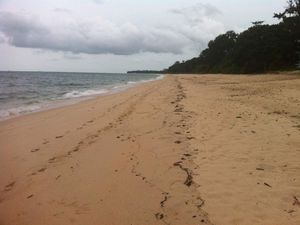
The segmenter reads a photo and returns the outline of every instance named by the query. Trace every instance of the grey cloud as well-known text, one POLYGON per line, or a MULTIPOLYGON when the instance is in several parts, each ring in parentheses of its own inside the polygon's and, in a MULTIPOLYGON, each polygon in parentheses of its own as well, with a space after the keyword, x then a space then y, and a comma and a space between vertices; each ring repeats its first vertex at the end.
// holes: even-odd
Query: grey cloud
POLYGON ((4 34, 0 33, 0 44, 3 43, 7 42, 6 41, 6 36, 5 38, 4 34))
POLYGON ((213 17, 221 14, 220 10, 213 6, 208 4, 198 4, 192 7, 171 10, 171 15, 177 17, 166 23, 162 22, 159 28, 141 28, 131 23, 126 23, 118 25, 102 18, 79 18, 73 15, 69 10, 62 8, 55 8, 54 12, 61 13, 56 21, 52 21, 52 25, 44 23, 37 16, 21 13, 0 11, 0 37, 11 45, 16 47, 31 48, 36 49, 58 51, 76 54, 84 53, 87 54, 102 54, 131 55, 145 52, 158 53, 166 53, 179 54, 188 49, 193 49, 197 51, 216 35, 224 31, 224 25, 213 17))
POLYGON ((76 53, 129 55, 143 52, 164 53, 172 53, 176 54, 181 53, 187 42, 187 38, 170 30, 154 29, 143 30, 132 24, 128 23, 118 26, 110 22, 100 18, 84 20, 75 19, 72 23, 51 27, 40 22, 39 18, 31 15, 25 15, 2 11, 0 14, 0 31, 7 37, 9 44, 17 47, 41 49, 76 53))
POLYGON ((194 6, 170 10, 170 13, 175 16, 181 18, 177 21, 176 26, 171 26, 170 29, 185 36, 187 38, 191 40, 191 42, 203 48, 209 40, 213 38, 217 35, 225 31, 224 24, 217 19, 217 16, 222 15, 221 11, 213 5, 199 3, 194 6))
POLYGON ((72 54, 68 53, 70 54, 66 53, 62 56, 66 59, 73 60, 79 60, 83 58, 83 57, 77 54, 72 54))
POLYGON ((193 6, 179 9, 174 9, 170 10, 170 12, 175 14, 183 16, 184 18, 192 24, 195 24, 202 23, 208 18, 212 18, 218 15, 221 15, 222 13, 219 9, 212 5, 208 4, 199 3, 193 6))
POLYGON ((31 17, 24 19, 24 17, 7 12, 0 12, 0 30, 2 33, 2 35, 6 36, 9 42, 14 45, 17 46, 22 45, 22 47, 27 47, 25 46, 29 44, 28 41, 34 41, 32 40, 38 41, 38 37, 37 34, 47 35, 48 31, 42 25, 37 22, 35 22, 37 18, 31 17))

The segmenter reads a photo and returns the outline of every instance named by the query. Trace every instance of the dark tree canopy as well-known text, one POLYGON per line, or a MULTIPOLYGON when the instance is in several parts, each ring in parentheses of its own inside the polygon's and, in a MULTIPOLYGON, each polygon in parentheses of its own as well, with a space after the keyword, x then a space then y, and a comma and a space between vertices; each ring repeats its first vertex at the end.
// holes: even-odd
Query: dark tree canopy
POLYGON ((262 25, 264 22, 265 21, 256 21, 251 23, 255 26, 257 26, 262 25))
POLYGON ((288 16, 299 16, 300 14, 300 0, 288 0, 287 4, 288 4, 284 12, 280 13, 275 13, 274 16, 275 18, 282 19, 287 17, 288 16))
POLYGON ((208 47, 197 57, 183 62, 177 62, 165 71, 169 73, 258 73, 277 70, 295 69, 299 66, 300 52, 300 0, 289 0, 286 9, 281 13, 275 14, 276 18, 280 19, 280 23, 272 25, 263 24, 263 21, 253 22, 253 26, 242 33, 238 34, 233 31, 228 31, 227 33, 220 35, 208 43, 208 47))

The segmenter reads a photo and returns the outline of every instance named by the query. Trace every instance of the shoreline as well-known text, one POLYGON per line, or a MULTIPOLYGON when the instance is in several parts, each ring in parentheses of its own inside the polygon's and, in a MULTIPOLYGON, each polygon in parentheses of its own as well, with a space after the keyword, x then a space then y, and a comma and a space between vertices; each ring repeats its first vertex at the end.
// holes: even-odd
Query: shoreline
MULTIPOLYGON (((77 104, 81 102, 94 99, 103 96, 110 95, 122 92, 140 85, 162 79, 166 76, 162 74, 159 75, 158 73, 157 77, 153 79, 137 81, 137 82, 130 81, 125 84, 118 84, 112 85, 105 87, 100 88, 102 89, 92 90, 93 91, 99 92, 103 92, 102 93, 92 94, 75 97, 57 98, 59 99, 48 100, 44 102, 41 102, 37 105, 32 105, 27 107, 34 107, 35 109, 30 110, 21 112, 23 111, 18 112, 13 115, 0 117, 0 122, 20 117, 21 116, 28 115, 34 113, 46 111, 77 104)), ((14 109, 25 108, 24 104, 19 106, 12 109, 7 109, 7 111, 10 111, 14 109)), ((88 89, 83 92, 92 91, 89 89, 88 89)), ((69 94, 71 93, 66 93, 69 94)))
POLYGON ((240 224, 244 225, 257 224, 271 225, 278 224, 297 225, 300 220, 300 211, 298 199, 300 200, 300 151, 300 115, 298 111, 300 104, 300 76, 284 75, 213 75, 175 75, 134 87, 119 93, 99 97, 68 106, 27 115, 0 122, 0 208, 0 224, 37 224, 125 224, 206 224, 223 225, 240 224))

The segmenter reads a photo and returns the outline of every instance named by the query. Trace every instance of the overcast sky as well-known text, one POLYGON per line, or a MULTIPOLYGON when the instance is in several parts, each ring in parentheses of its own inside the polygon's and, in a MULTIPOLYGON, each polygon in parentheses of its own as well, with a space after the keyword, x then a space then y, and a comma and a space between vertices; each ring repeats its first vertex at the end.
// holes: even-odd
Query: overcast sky
POLYGON ((158 0, 7 0, 0 0, 0 70, 29 70, 52 71, 89 72, 124 72, 137 69, 165 69, 176 61, 190 58, 198 55, 207 45, 208 41, 228 30, 239 32, 250 26, 252 21, 263 20, 269 23, 278 22, 272 18, 274 12, 281 12, 285 4, 285 0, 158 0))

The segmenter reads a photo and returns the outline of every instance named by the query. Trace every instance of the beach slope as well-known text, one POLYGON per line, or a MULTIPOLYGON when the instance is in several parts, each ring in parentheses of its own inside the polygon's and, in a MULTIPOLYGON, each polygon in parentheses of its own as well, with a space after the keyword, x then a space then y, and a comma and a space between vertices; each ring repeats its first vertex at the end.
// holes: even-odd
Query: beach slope
POLYGON ((113 225, 146 224, 214 224, 218 225, 241 224, 300 224, 300 77, 289 75, 234 76, 228 75, 182 75, 178 76, 167 76, 163 79, 141 85, 120 93, 100 97, 73 105, 23 116, 0 123, 0 225, 29 224, 33 225, 48 224, 106 224, 113 225))

